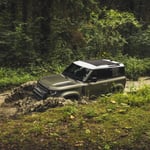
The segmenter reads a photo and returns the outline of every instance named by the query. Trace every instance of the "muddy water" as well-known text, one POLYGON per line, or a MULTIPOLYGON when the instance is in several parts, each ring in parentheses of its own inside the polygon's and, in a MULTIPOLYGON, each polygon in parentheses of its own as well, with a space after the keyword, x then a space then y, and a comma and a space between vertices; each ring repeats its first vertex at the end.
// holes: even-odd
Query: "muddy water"
POLYGON ((36 82, 34 82, 30 81, 32 82, 28 82, 25 84, 21 85, 21 86, 16 88, 11 91, 6 91, 2 93, 0 93, 0 120, 3 120, 5 118, 13 117, 18 113, 18 109, 14 104, 14 102, 19 100, 20 98, 22 99, 26 97, 30 97, 30 93, 33 93, 31 92, 33 88, 33 86, 34 86, 36 82))
MULTIPOLYGON (((38 101, 33 97, 32 90, 36 83, 37 82, 32 81, 24 84, 19 87, 16 88, 11 91, 7 91, 2 93, 0 93, 0 120, 2 120, 6 118, 13 117, 19 114, 25 114, 36 111, 43 111, 49 108, 49 107, 53 107, 65 105, 66 101, 66 100, 65 100, 61 98, 49 98, 43 101, 38 101)), ((140 78, 139 81, 127 81, 125 89, 125 92, 128 92, 139 89, 140 88, 145 85, 150 85, 150 77, 143 77, 145 78, 140 78)), ((66 103, 71 103, 71 101, 67 101, 68 102, 66 103)))
POLYGON ((0 94, 0 119, 4 119, 5 117, 5 119, 15 115, 17 111, 17 109, 16 108, 11 106, 9 107, 4 107, 3 104, 4 106, 4 101, 7 96, 8 96, 8 92, 0 94))

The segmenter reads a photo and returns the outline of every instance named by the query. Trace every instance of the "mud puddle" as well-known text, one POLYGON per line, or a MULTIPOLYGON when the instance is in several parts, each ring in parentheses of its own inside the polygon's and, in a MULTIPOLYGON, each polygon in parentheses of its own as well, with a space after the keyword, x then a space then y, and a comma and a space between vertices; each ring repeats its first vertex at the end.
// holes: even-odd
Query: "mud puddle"
POLYGON ((49 108, 53 108, 59 106, 63 106, 67 104, 71 104, 74 103, 70 100, 67 100, 63 98, 56 98, 50 97, 44 100, 37 100, 33 94, 33 89, 36 83, 35 81, 30 81, 16 88, 15 88, 11 91, 10 91, 3 93, 0 94, 0 120, 2 120, 5 118, 15 117, 19 115, 26 114, 33 112, 42 112, 48 109, 49 108))

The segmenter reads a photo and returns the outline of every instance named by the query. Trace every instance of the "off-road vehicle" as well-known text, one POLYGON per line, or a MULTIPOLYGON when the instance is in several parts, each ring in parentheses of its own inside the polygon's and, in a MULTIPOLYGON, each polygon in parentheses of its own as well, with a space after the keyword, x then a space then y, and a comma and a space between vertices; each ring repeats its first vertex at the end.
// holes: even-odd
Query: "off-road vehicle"
POLYGON ((126 81, 124 65, 123 64, 118 62, 105 59, 100 60, 80 61, 76 61, 69 65, 61 74, 48 76, 41 78, 37 83, 33 90, 36 96, 42 99, 46 99, 48 97, 62 97, 68 99, 79 99, 84 96, 91 98, 92 97, 96 97, 100 95, 101 94, 118 91, 123 91, 126 81))

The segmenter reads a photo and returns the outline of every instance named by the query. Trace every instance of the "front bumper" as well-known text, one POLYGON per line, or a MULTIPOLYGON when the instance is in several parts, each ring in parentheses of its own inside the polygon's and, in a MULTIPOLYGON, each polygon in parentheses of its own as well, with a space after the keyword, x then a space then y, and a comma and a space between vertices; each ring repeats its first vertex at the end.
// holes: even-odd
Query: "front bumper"
POLYGON ((33 92, 36 96, 38 98, 42 99, 46 99, 48 95, 48 90, 44 90, 37 86, 35 86, 33 90, 33 92))

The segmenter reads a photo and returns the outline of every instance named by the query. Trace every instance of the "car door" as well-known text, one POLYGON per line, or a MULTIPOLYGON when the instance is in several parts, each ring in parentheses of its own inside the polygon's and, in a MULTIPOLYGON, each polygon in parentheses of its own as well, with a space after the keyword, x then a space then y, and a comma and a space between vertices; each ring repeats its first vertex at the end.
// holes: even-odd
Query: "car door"
POLYGON ((112 84, 112 81, 110 79, 112 75, 112 71, 109 69, 101 69, 97 70, 93 70, 93 71, 89 77, 87 81, 87 83, 84 88, 85 94, 86 96, 91 97, 95 97, 101 94, 109 92, 111 84, 112 84))

